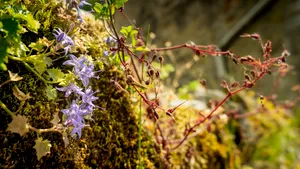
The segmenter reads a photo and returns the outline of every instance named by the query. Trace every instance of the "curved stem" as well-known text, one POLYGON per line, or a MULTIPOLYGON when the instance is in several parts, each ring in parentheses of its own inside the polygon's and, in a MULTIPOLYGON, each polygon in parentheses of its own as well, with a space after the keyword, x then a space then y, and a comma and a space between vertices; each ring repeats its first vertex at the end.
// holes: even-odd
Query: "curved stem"
POLYGON ((27 63, 23 60, 25 59, 17 58, 19 57, 9 56, 10 59, 18 61, 21 61, 25 66, 27 68, 32 72, 42 81, 47 84, 54 84, 57 82, 49 81, 48 81, 45 79, 37 72, 27 63))
POLYGON ((0 107, 4 109, 9 115, 14 116, 14 113, 8 109, 4 103, 0 100, 0 107))

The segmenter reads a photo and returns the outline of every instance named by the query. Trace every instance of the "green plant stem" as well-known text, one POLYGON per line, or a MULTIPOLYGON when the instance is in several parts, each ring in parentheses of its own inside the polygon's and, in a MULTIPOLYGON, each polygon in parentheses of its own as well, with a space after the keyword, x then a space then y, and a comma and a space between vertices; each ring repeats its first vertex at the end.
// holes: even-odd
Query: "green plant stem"
MULTIPOLYGON (((107 0, 109 11, 109 16, 112 28, 113 28, 113 31, 117 39, 118 43, 118 47, 120 50, 120 46, 122 45, 121 41, 117 32, 114 24, 113 17, 111 9, 111 8, 110 4, 111 6, 110 0, 107 0)), ((122 48, 122 59, 123 59, 122 61, 119 53, 119 50, 118 51, 119 58, 122 63, 125 62, 124 50, 122 48)))
POLYGON ((14 116, 14 113, 8 109, 4 103, 0 100, 0 105, 9 115, 14 116))
POLYGON ((17 57, 9 56, 10 59, 18 61, 21 61, 25 66, 27 68, 32 72, 42 81, 47 84, 54 84, 57 82, 48 81, 45 79, 37 72, 28 64, 22 59, 17 57))

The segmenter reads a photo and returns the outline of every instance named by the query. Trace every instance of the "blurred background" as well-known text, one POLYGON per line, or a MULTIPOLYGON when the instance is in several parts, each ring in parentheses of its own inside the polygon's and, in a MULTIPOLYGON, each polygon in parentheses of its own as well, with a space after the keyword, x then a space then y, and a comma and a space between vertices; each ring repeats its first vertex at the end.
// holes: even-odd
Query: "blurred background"
MULTIPOLYGON (((299 72, 300 56, 300 45, 299 41, 300 35, 300 0, 253 0, 249 1, 239 0, 215 0, 211 1, 203 0, 153 0, 149 1, 133 0, 129 0, 125 6, 124 12, 135 22, 137 27, 142 27, 146 35, 149 24, 150 26, 150 31, 156 35, 151 43, 161 47, 172 44, 173 45, 183 44, 189 41, 202 45, 216 44, 222 51, 230 50, 240 56, 251 55, 255 57, 261 57, 262 52, 258 43, 250 39, 240 38, 239 36, 245 33, 256 33, 260 34, 264 42, 271 39, 273 48, 272 57, 280 56, 284 44, 291 54, 287 59, 287 63, 294 67, 284 78, 275 73, 266 77, 255 87, 258 92, 268 96, 275 92, 279 96, 278 99, 293 98, 292 86, 296 85, 300 80, 299 72)), ((209 57, 203 58, 195 57, 193 52, 187 49, 181 49, 165 54, 166 62, 174 65, 175 71, 171 73, 170 78, 165 82, 176 87, 185 85, 192 80, 206 79, 210 88, 219 88, 219 84, 222 79, 233 81, 242 79, 244 70, 224 57, 209 57)), ((118 26, 123 26, 130 25, 126 18, 117 13, 116 19, 118 26)))

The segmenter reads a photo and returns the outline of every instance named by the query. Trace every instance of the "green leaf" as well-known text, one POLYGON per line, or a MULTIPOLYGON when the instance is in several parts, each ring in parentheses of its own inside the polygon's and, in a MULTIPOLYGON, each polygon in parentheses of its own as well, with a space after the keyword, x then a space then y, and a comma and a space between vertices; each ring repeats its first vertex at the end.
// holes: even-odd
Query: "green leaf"
POLYGON ((58 115, 58 113, 56 113, 53 115, 53 119, 49 122, 51 123, 55 126, 57 126, 60 121, 60 119, 58 115))
POLYGON ((138 31, 134 29, 133 28, 132 26, 128 26, 126 27, 122 26, 122 28, 120 32, 127 38, 130 38, 131 37, 132 46, 135 46, 136 44, 136 39, 135 35, 138 34, 138 31))
POLYGON ((46 88, 46 95, 48 99, 49 100, 53 100, 57 98, 57 92, 56 88, 54 88, 50 85, 49 84, 46 88))
POLYGON ((26 51, 30 51, 29 50, 25 44, 21 41, 20 42, 12 46, 10 46, 12 47, 8 49, 8 53, 15 56, 20 57, 24 57, 26 55, 26 51))
POLYGON ((96 2, 94 7, 94 11, 97 13, 101 13, 103 6, 103 5, 97 2, 96 2))
POLYGON ((21 136, 25 133, 29 131, 29 129, 27 123, 28 119, 24 116, 20 115, 17 115, 12 117, 12 122, 8 124, 7 132, 8 131, 9 131, 20 134, 21 136))
POLYGON ((35 144, 34 149, 36 150, 37 154, 37 159, 40 160, 41 158, 49 153, 50 153, 50 149, 52 146, 50 142, 50 140, 49 142, 46 138, 46 140, 42 140, 42 139, 40 136, 39 138, 35 140, 35 144))
POLYGON ((14 13, 13 16, 14 18, 18 18, 22 20, 26 21, 26 25, 25 26, 31 31, 35 33, 38 33, 38 30, 40 26, 40 23, 33 18, 32 14, 27 12, 27 14, 19 13, 14 13))
POLYGON ((127 39, 129 37, 130 33, 133 29, 133 28, 131 25, 126 27, 124 26, 123 25, 120 31, 127 39))
POLYGON ((44 37, 42 38, 44 39, 38 38, 40 39, 36 42, 32 42, 29 46, 31 48, 39 52, 43 51, 44 47, 49 47, 53 44, 54 40, 50 41, 48 39, 44 37))
MULTIPOLYGON (((108 4, 106 3, 102 5, 102 4, 96 2, 94 7, 95 13, 96 14, 95 17, 98 18, 106 19, 110 17, 109 8, 108 4)), ((110 8, 112 14, 116 13, 115 12, 115 9, 112 5, 110 8)))
POLYGON ((64 80, 65 74, 59 69, 51 68, 53 69, 48 69, 47 71, 50 77, 55 82, 60 82, 64 80))
POLYGON ((31 48, 39 52, 43 50, 44 45, 43 45, 39 43, 32 42, 29 46, 31 48))
POLYGON ((76 78, 74 73, 72 72, 68 72, 70 73, 66 73, 64 77, 59 83, 60 86, 68 86, 71 82, 75 83, 75 78, 76 78))
POLYGON ((27 58, 26 61, 29 62, 33 63, 33 64, 35 68, 39 73, 40 74, 42 74, 46 69, 48 64, 49 67, 52 63, 52 60, 48 57, 45 56, 45 54, 40 54, 38 55, 32 55, 27 58))
POLYGON ((118 9, 122 7, 124 7, 124 3, 128 1, 129 0, 116 0, 114 4, 114 6, 118 9))

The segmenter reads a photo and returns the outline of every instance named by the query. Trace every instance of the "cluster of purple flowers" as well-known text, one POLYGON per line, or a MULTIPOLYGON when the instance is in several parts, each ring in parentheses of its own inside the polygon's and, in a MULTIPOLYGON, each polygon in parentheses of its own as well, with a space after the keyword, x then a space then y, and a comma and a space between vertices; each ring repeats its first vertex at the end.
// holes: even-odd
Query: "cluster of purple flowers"
POLYGON ((71 46, 75 46, 75 44, 71 37, 66 34, 68 33, 63 32, 60 28, 56 28, 54 31, 56 32, 52 34, 56 37, 56 39, 59 45, 61 45, 65 52, 65 56, 68 53, 71 48, 71 46))
POLYGON ((69 54, 70 60, 65 61, 62 65, 70 65, 74 67, 74 73, 79 79, 82 83, 85 88, 84 92, 81 87, 79 87, 73 83, 70 83, 69 86, 57 88, 57 90, 65 92, 65 97, 69 97, 73 92, 77 96, 75 100, 73 100, 69 108, 60 111, 68 117, 64 123, 65 125, 73 127, 71 134, 73 137, 76 133, 80 139, 82 130, 86 126, 84 122, 85 122, 84 117, 91 114, 96 106, 92 103, 99 98, 93 95, 99 91, 93 91, 89 83, 89 78, 99 78, 95 74, 94 67, 93 63, 87 59, 85 55, 78 58, 71 54, 69 54))

